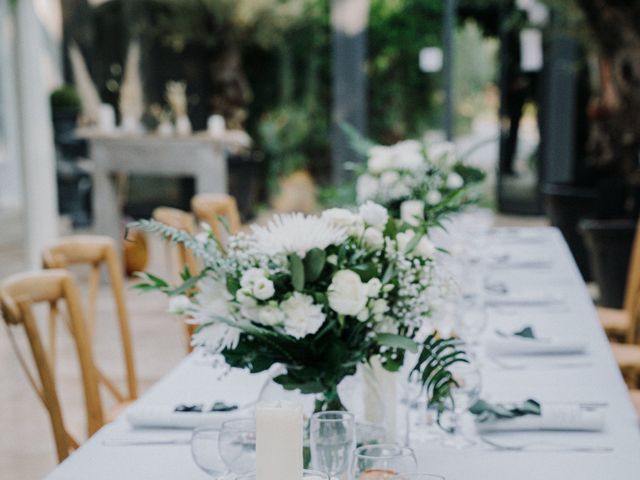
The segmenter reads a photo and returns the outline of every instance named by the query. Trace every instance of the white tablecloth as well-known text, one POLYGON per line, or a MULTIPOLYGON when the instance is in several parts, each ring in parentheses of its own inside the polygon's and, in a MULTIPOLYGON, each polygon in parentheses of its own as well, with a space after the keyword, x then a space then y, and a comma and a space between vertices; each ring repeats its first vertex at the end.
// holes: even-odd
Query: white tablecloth
MULTIPOLYGON (((497 329, 509 332, 530 324, 539 332, 559 338, 583 337, 588 345, 588 353, 570 361, 582 364, 571 368, 559 368, 557 360, 508 360, 528 365, 527 369, 507 369, 483 360, 483 397, 493 401, 520 401, 530 397, 545 402, 592 402, 606 404, 606 424, 604 432, 541 433, 511 433, 503 437, 503 443, 538 441, 613 447, 614 451, 605 453, 534 452, 513 452, 497 451, 482 445, 466 450, 444 449, 436 443, 412 444, 419 458, 419 471, 442 474, 449 480, 569 480, 631 479, 640 477, 640 435, 637 418, 586 289, 565 243, 556 229, 539 229, 541 243, 527 242, 526 247, 536 252, 542 251, 553 260, 550 267, 533 269, 501 268, 490 271, 491 282, 503 282, 511 288, 550 289, 568 300, 563 306, 500 307, 492 311, 487 336, 497 329)), ((154 438, 189 439, 189 432, 165 430, 132 431, 123 417, 104 427, 48 476, 48 480, 143 480, 208 479, 192 461, 189 445, 121 446, 104 445, 115 439, 154 438)), ((234 399, 240 404, 256 398, 265 377, 255 379, 240 370, 220 379, 220 372, 195 356, 190 356, 138 401, 149 405, 211 402, 223 391, 225 400, 234 399)))

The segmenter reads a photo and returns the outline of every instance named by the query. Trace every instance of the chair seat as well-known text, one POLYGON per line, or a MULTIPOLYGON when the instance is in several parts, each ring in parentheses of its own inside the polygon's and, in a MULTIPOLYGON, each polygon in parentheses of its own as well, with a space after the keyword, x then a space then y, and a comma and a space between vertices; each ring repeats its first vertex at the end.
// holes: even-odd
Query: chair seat
POLYGON ((618 365, 622 369, 636 369, 640 370, 640 345, 625 344, 617 343, 611 343, 610 345, 618 365))
POLYGON ((110 423, 117 419, 124 411, 127 408, 135 401, 133 400, 128 400, 117 404, 110 408, 105 414, 105 423, 110 423))
POLYGON ((640 416, 640 390, 631 390, 630 393, 631 398, 635 408, 639 416, 640 416))
POLYGON ((598 307, 597 310, 597 314, 604 329, 608 334, 621 335, 626 335, 630 327, 630 319, 626 311, 621 309, 598 307))

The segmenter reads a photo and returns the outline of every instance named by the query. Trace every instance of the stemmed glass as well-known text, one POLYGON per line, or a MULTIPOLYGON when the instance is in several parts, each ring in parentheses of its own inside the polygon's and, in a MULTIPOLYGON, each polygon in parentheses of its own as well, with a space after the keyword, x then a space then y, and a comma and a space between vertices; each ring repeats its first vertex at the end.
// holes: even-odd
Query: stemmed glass
POLYGON ((219 448, 220 456, 230 472, 238 474, 244 474, 255 470, 256 460, 256 434, 255 419, 251 418, 239 419, 229 420, 223 423, 219 436, 219 448))
POLYGON ((461 419, 468 409, 479 397, 481 389, 481 377, 479 369, 472 363, 458 363, 451 366, 451 372, 455 381, 457 382, 457 386, 453 386, 451 390, 451 401, 449 407, 452 412, 451 419, 450 434, 444 437, 443 444, 445 447, 456 448, 460 449, 469 447, 475 444, 474 441, 463 434, 461 426, 461 419))
POLYGON ((313 469, 325 472, 330 478, 342 476, 348 469, 349 458, 356 445, 356 433, 354 416, 348 412, 338 411, 327 411, 314 413, 310 422, 311 465, 313 469))
POLYGON ((460 299, 457 305, 457 311, 455 317, 455 330, 467 344, 471 351, 466 353, 475 354, 479 343, 480 337, 487 327, 488 323, 488 317, 483 295, 481 294, 466 296, 460 299))
POLYGON ((218 427, 205 426, 194 429, 191 439, 191 448, 192 458, 198 467, 210 476, 215 477, 222 475, 225 471, 225 465, 219 453, 218 443, 220 430, 218 427))
POLYGON ((404 447, 394 444, 380 444, 378 445, 368 445, 362 446, 356 449, 353 456, 351 470, 351 480, 387 480, 399 474, 411 473, 415 473, 417 469, 417 461, 414 451, 408 447, 404 447))

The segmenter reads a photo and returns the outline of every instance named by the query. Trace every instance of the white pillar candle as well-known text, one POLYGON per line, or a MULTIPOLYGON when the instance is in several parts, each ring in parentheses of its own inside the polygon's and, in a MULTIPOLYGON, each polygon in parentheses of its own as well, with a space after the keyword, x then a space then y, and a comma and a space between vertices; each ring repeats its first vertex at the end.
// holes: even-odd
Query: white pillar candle
POLYGON ((261 404, 256 407, 256 480, 302 480, 303 476, 303 414, 301 406, 291 402, 279 402, 271 404, 261 404))
POLYGON ((373 357, 370 362, 372 366, 364 372, 365 386, 365 417, 367 421, 385 426, 387 441, 392 442, 396 442, 397 390, 397 375, 384 369, 380 362, 379 357, 373 357))

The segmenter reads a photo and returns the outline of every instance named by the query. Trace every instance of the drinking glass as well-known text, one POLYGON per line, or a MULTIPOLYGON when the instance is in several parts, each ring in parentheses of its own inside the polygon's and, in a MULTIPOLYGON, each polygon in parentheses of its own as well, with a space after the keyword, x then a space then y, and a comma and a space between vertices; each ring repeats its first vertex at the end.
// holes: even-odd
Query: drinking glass
POLYGON ((256 436, 255 419, 239 419, 229 420, 223 423, 219 435, 219 448, 220 456, 230 472, 238 474, 244 474, 255 470, 256 458, 256 436))
POLYGON ((454 378, 458 385, 451 388, 451 401, 448 407, 452 411, 451 418, 450 434, 446 436, 443 441, 444 446, 452 448, 466 448, 476 443, 473 440, 464 435, 461 426, 461 419, 471 405, 479 398, 481 389, 481 377, 480 372, 476 365, 472 363, 458 363, 451 366, 450 370, 454 378))
POLYGON ((458 302, 457 311, 455 318, 455 330, 461 337, 471 348, 471 354, 477 348, 482 333, 486 330, 488 323, 488 317, 483 295, 464 297, 458 302))
MULTIPOLYGON (((319 471, 311 470, 307 470, 303 470, 302 480, 330 480, 328 476, 324 473, 319 471)), ((234 480, 256 480, 256 472, 252 472, 248 473, 242 474, 235 476, 234 480)))
POLYGON ((392 480, 446 480, 444 476, 439 475, 424 473, 411 473, 407 474, 400 474, 393 477, 392 480))
POLYGON ((403 447, 396 444, 381 444, 377 445, 367 445, 357 448, 353 455, 351 470, 351 480, 387 480, 399 474, 410 473, 415 473, 417 469, 417 462, 414 451, 408 447, 403 447))
POLYGON ((433 441, 441 438, 442 434, 441 429, 437 427, 436 420, 437 415, 435 411, 429 408, 428 396, 419 378, 412 376, 406 384, 405 387, 403 403, 405 403, 406 411, 405 411, 407 427, 405 445, 410 445, 412 441, 425 442, 433 441))
POLYGON ((212 477, 217 477, 221 475, 225 472, 225 465, 219 454, 218 444, 220 429, 219 427, 212 427, 204 426, 194 429, 191 439, 191 451, 193 460, 199 468, 212 477))
POLYGON ((331 478, 335 476, 342 476, 348 470, 349 458, 355 447, 356 435, 354 416, 348 412, 340 411, 326 411, 313 414, 310 425, 311 466, 315 470, 323 471, 331 478))

